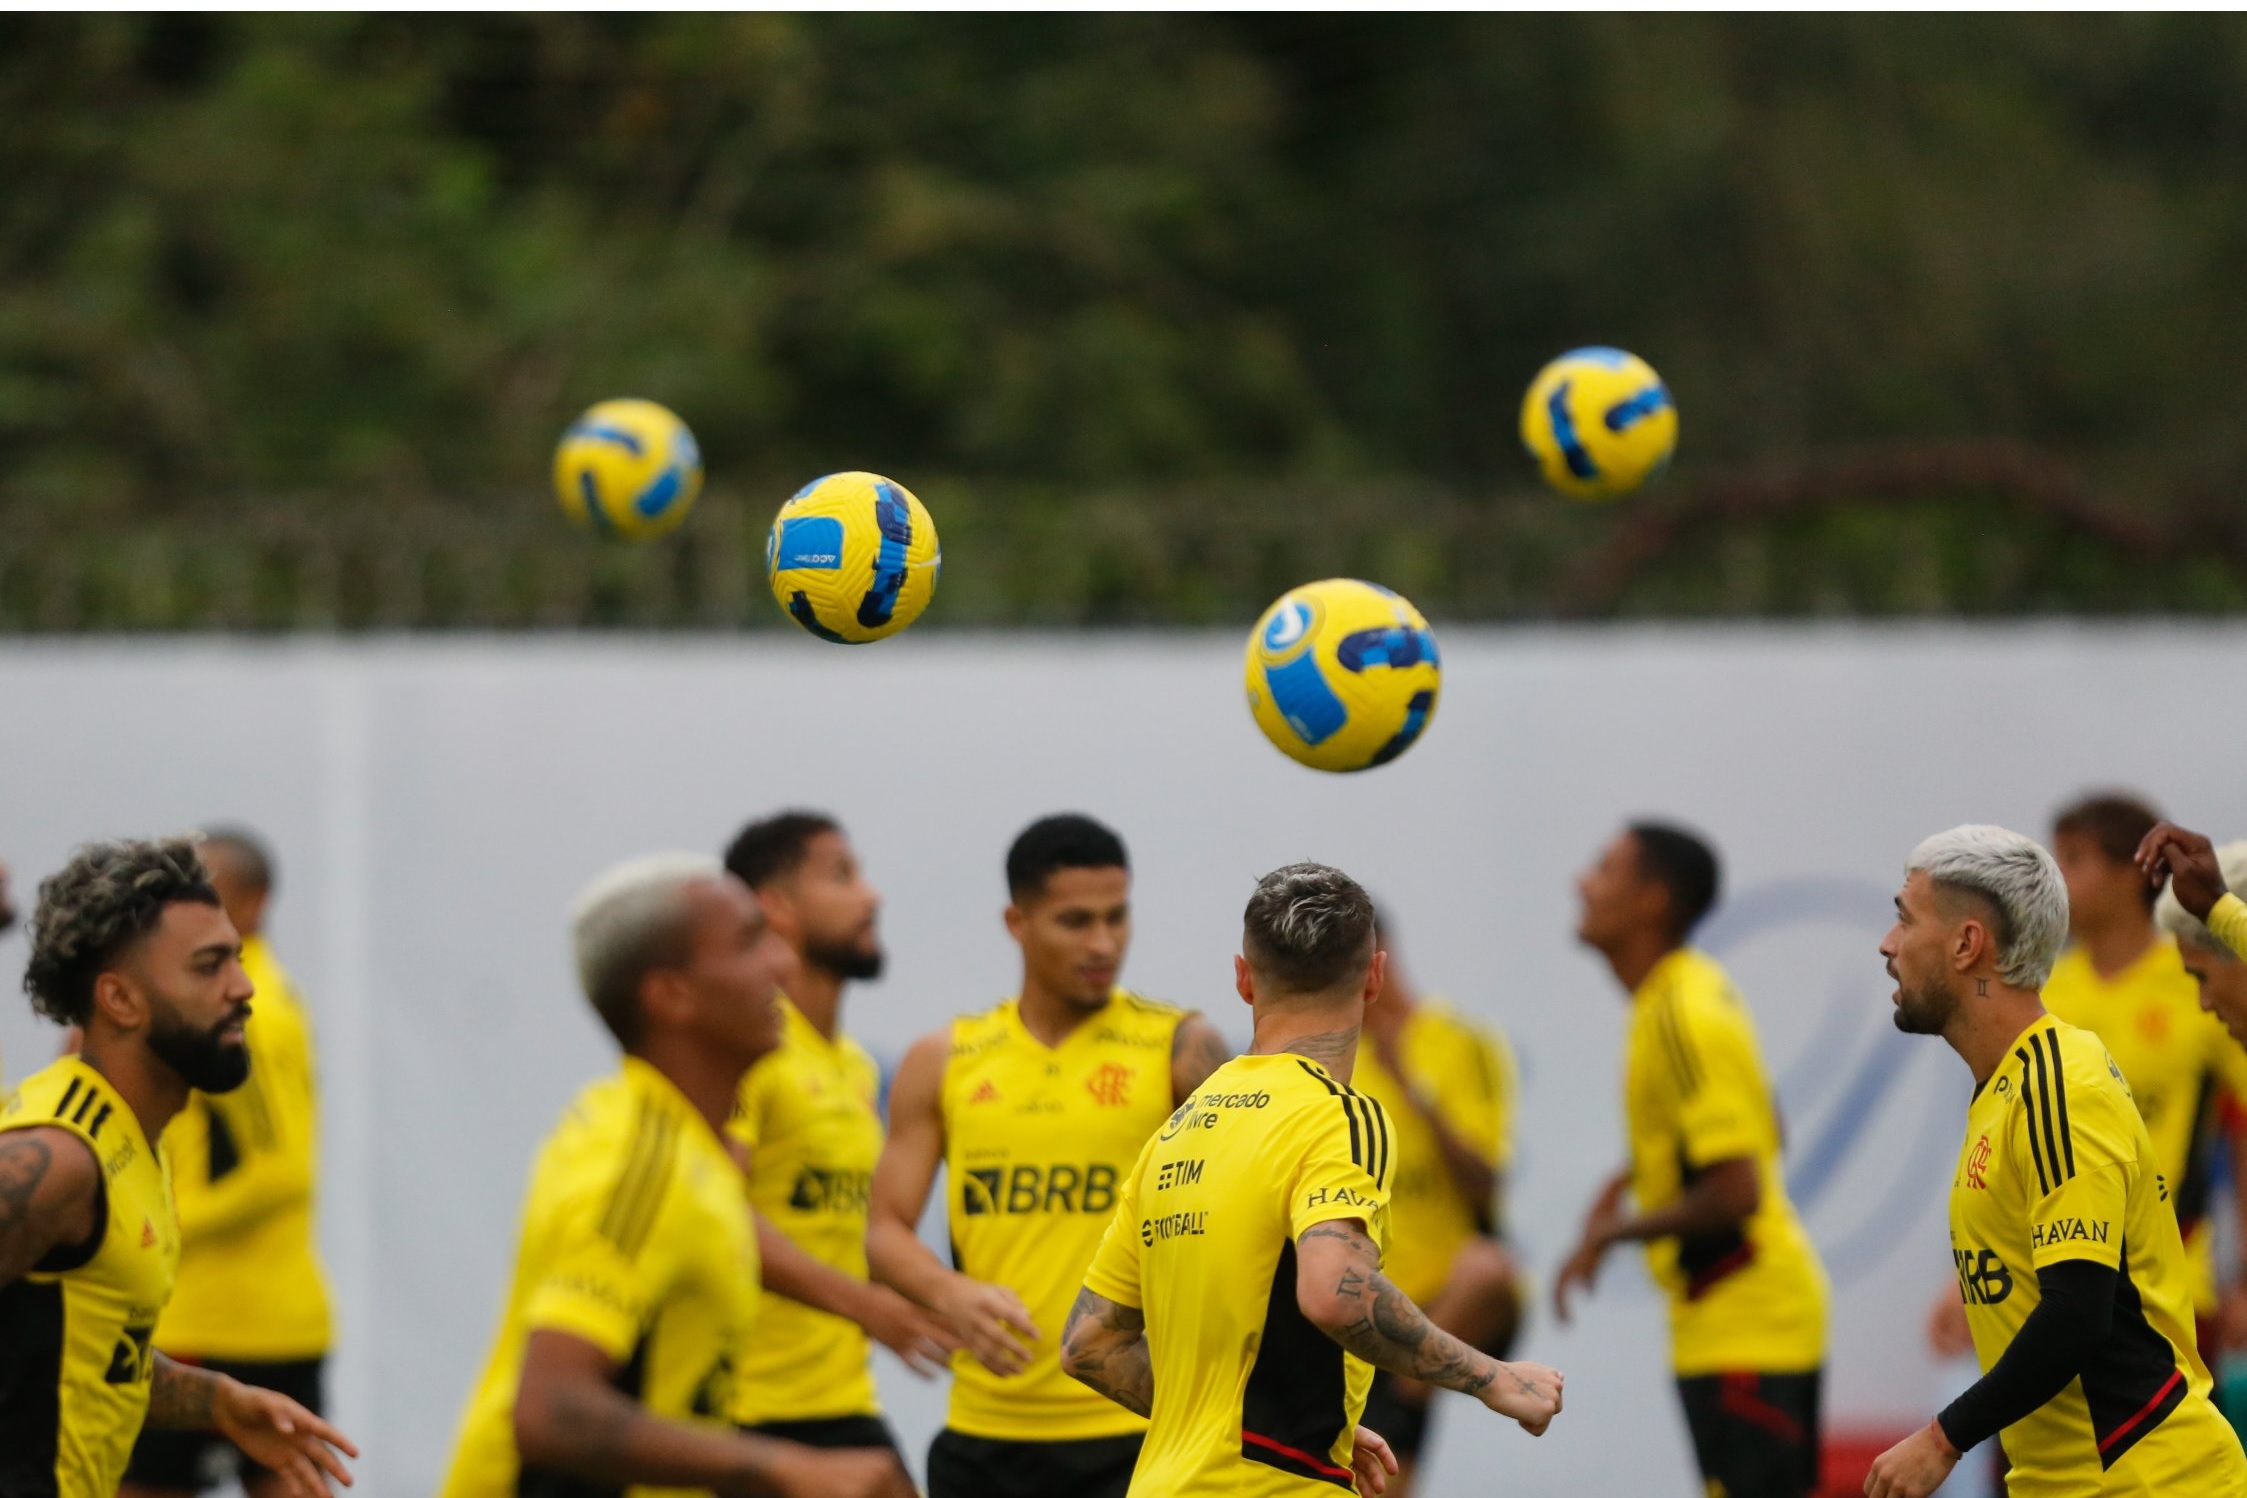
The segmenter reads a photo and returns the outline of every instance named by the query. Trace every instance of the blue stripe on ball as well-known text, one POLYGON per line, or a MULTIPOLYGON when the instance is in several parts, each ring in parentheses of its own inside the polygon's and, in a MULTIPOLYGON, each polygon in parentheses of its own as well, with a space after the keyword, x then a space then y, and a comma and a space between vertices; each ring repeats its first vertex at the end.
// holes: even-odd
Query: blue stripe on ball
POLYGON ((1665 386, 1656 383, 1608 409, 1604 417, 1604 423, 1610 432, 1621 433, 1638 422, 1655 414, 1670 404, 1670 396, 1665 386))
POLYGON ((871 587, 861 599, 856 612, 857 622, 864 628, 878 628, 890 622, 906 576, 907 556, 912 537, 911 509, 895 486, 885 481, 876 484, 876 523, 883 539, 874 566, 871 587))
POLYGON ((1598 477, 1597 467, 1581 443, 1565 404, 1573 383, 1564 379, 1554 390, 1547 401, 1548 415, 1556 442, 1571 474, 1580 479, 1589 480, 1598 477))
POLYGON ((1316 746, 1340 730, 1349 718, 1346 706, 1335 696, 1318 665, 1315 651, 1303 653, 1283 666, 1265 666, 1265 680, 1277 709, 1306 745, 1316 746))
POLYGON ((1431 716, 1436 694, 1431 690, 1423 690, 1414 694, 1408 705, 1406 720, 1397 733, 1368 761, 1367 768, 1383 765, 1395 759, 1411 747, 1424 730, 1431 716))

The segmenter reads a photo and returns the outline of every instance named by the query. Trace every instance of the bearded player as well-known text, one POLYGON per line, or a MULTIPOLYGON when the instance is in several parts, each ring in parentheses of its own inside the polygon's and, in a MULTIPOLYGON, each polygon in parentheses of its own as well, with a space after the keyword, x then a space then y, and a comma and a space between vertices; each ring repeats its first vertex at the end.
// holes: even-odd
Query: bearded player
POLYGON ((1401 1166, 1385 1108, 1350 1086, 1364 1016, 1383 999, 1384 955, 1376 946, 1373 905, 1357 882, 1330 866, 1297 863, 1264 876, 1246 906, 1235 988, 1255 1014, 1252 1052, 1217 1069, 1142 1151, 1069 1318, 1063 1362, 1070 1374, 1152 1421, 1131 1491, 1142 1498, 1187 1494, 1306 1495, 1338 1487, 1379 1494, 1395 1464, 1380 1436, 1358 1424, 1374 1369, 1471 1394, 1537 1436, 1561 1409, 1562 1376, 1543 1365, 1501 1363, 1439 1328, 1383 1272, 1392 1183, 1401 1166))
POLYGON ((273 1487, 295 1498, 326 1498, 326 1476, 351 1481, 336 1453, 358 1454, 334 1428, 287 1396, 174 1361, 150 1346, 158 1318, 172 1292, 181 1247, 168 1170, 155 1147, 194 1089, 223 1094, 242 1085, 252 1066, 244 1035, 254 991, 240 961, 240 940, 189 841, 96 843, 41 885, 24 984, 39 1015, 78 1030, 81 1046, 25 1080, 0 1111, 0 1493, 10 1498, 113 1498, 142 1426, 213 1431, 273 1475, 273 1487))
POLYGON ((731 1131, 749 1151, 750 1199, 757 1212, 765 1298, 753 1341, 735 1375, 735 1418, 746 1430, 820 1447, 897 1450, 877 1398, 870 1360, 870 1332, 919 1371, 933 1371, 957 1344, 943 1324, 887 1287, 869 1284, 865 1248, 870 1181, 882 1147, 879 1067, 840 1026, 845 984, 879 977, 884 962, 876 924, 880 903, 839 823, 825 814, 792 810, 746 825, 726 849, 725 867, 755 894, 776 936, 790 947, 795 961, 780 1008, 781 1042, 745 1074, 731 1131))
POLYGON ((1129 1484, 1146 1422, 1068 1377, 1058 1362, 1062 1326, 1139 1148, 1229 1052, 1207 1020, 1116 986, 1131 935, 1130 872, 1123 843, 1111 830, 1085 816, 1061 814, 1031 824, 1008 851, 1006 925, 1023 953, 1019 994, 914 1043, 893 1082, 889 1139, 875 1176, 869 1249, 874 1275, 946 1320, 961 1339, 947 1421, 930 1448, 927 1469, 930 1498, 1119 1498, 1129 1484), (945 1167, 952 1266, 941 1262, 916 1233, 939 1165, 945 1167))
MULTIPOLYGON (((273 858, 261 839, 241 828, 205 833, 196 850, 241 940, 241 964, 255 987, 254 1014, 244 1033, 253 1066, 243 1086, 223 1094, 195 1093, 165 1136, 183 1237, 177 1287, 157 1327, 155 1345, 169 1356, 287 1394, 316 1413, 322 1409, 322 1369, 330 1338, 329 1298, 314 1242, 314 1197, 318 1161, 317 1088, 310 1027, 292 981, 265 939, 266 917, 277 885, 273 858)), ((248 1498, 266 1498, 275 1479, 209 1432, 145 1431, 134 1453, 121 1498, 186 1498, 238 1470, 248 1498)))
POLYGON ((2124 1075, 2096 1036, 2049 1015, 2039 996, 2068 927, 2068 889, 2053 858, 2029 839, 1997 827, 1963 826, 1927 839, 1913 851, 1882 953, 1895 984, 1895 1024, 1906 1033, 1940 1035, 1967 1065, 1976 1083, 1949 1198, 1951 1255, 1983 1377, 1922 1429, 1875 1459, 1864 1487, 1870 1498, 1923 1498, 1944 1482, 1964 1452, 1995 1434, 2008 1457, 2007 1492, 2015 1498, 2240 1498, 2247 1493, 2247 1454, 2209 1397, 2211 1378, 2194 1345, 2191 1272, 2154 1143, 2124 1075))

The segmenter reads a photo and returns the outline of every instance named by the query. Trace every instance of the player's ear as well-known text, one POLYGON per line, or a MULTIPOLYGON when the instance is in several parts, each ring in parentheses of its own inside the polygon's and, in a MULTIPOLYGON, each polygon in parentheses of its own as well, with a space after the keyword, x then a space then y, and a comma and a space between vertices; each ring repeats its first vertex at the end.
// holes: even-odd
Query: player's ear
POLYGON ((1388 955, 1386 951, 1376 950, 1373 954, 1366 976, 1362 997, 1364 1005, 1371 1006, 1379 999, 1385 985, 1388 955))
POLYGON ((1243 956, 1236 955, 1234 961, 1236 980, 1236 990, 1242 1001, 1253 1006, 1255 999, 1255 993, 1253 973, 1243 956))
POLYGON ((94 981, 90 1013, 104 1017, 114 1026, 129 1031, 140 1029, 149 1019, 148 1003, 138 987, 116 970, 101 972, 94 981))
POLYGON ((1003 910, 1003 920, 1009 935, 1019 943, 1024 940, 1027 926, 1027 916, 1018 904, 1011 902, 1003 910))
POLYGON ((693 988, 683 972, 669 969, 659 969, 646 973, 640 980, 638 997, 644 1020, 669 1027, 677 1027, 688 1020, 693 1006, 693 988))
POLYGON ((1954 932, 1952 958, 1953 969, 1964 973, 1976 965, 1988 949, 1988 929, 1977 919, 1969 918, 1960 922, 1954 932))

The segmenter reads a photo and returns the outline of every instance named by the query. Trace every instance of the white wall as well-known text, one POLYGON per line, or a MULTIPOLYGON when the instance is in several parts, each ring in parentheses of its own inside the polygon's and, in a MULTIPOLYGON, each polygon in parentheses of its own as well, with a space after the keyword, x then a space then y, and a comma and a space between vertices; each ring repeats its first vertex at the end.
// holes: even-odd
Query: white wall
MULTIPOLYGON (((1126 978, 1245 1031, 1228 979, 1239 908, 1257 873, 1310 856, 1356 872, 1396 911, 1413 972, 1512 1033, 1527 1070, 1514 1224, 1547 1281, 1593 1182, 1620 1154, 1616 1077, 1621 1004, 1607 973, 1573 945, 1570 878, 1624 815, 1655 810, 1705 826, 1723 846, 1730 898, 1709 931, 1755 1006, 1788 1109, 1797 1189, 1838 1284, 1830 1405, 1837 1423, 1911 1422, 1928 1412, 1936 1378, 1917 1345, 1922 1306, 1948 1270, 1940 1210, 1966 1087, 1947 1050, 1894 1035, 1875 947, 1902 856, 1920 834, 1969 819, 2041 832, 2056 801, 2091 785, 2130 784, 2217 833, 2247 829, 2237 745, 2247 740, 2247 630, 2040 627, 2012 629, 1444 630, 1447 682, 1436 724, 1403 762, 1357 778, 1324 777, 1282 760, 1250 726, 1233 637, 928 636, 850 652, 792 636, 428 642, 0 644, 0 854, 17 868, 19 899, 81 839, 240 819, 269 832, 284 860, 275 942, 313 999, 330 1109, 324 1236, 341 1297, 341 1413, 367 1449, 360 1492, 391 1498, 429 1491, 493 1321, 526 1161, 567 1096, 611 1059, 568 979, 561 912, 580 883, 613 858, 666 845, 714 849, 747 816, 792 803, 842 814, 883 889, 893 977, 854 996, 848 1022, 885 1058, 952 1012, 1007 992, 1015 972, 998 916, 1004 844, 1034 814, 1081 807, 1117 824, 1136 857, 1139 940, 1126 978)), ((1459 1403, 1445 1408, 1429 1494, 1540 1493, 1695 1493, 1662 1362, 1659 1307, 1633 1261, 1618 1261, 1572 1331, 1539 1317, 1527 1349, 1570 1371, 1568 1413, 1537 1443, 1459 1403)), ((886 1383, 896 1421, 917 1449, 941 1414, 939 1393, 895 1376, 886 1383)), ((53 1040, 15 1000, 0 1006, 9 1074, 40 1062, 53 1040)), ((23 957, 20 934, 0 944, 9 990, 23 957)))

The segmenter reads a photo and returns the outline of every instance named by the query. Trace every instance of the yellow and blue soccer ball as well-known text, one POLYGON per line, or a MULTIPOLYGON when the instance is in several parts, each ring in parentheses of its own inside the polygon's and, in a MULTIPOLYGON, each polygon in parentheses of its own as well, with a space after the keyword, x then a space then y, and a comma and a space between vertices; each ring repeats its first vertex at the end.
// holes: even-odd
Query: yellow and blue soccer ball
POLYGON ((1329 579, 1291 589, 1268 608, 1248 639, 1244 668, 1251 711, 1268 740, 1291 757, 1317 769, 1346 773, 1384 764, 1406 752, 1424 732, 1436 708, 1441 682, 1440 656, 1426 620, 1410 602, 1384 587, 1351 579, 1329 579))
POLYGON ((768 536, 766 559, 771 590, 782 609, 808 632, 828 642, 858 644, 887 638, 911 625, 929 605, 942 567, 937 529, 922 502, 904 487, 871 472, 846 472, 827 476, 807 485, 781 507, 768 536))
POLYGON ((645 399, 616 399, 593 405, 566 429, 554 455, 554 485, 559 503, 572 520, 597 532, 632 540, 648 540, 673 530, 685 520, 703 485, 703 467, 698 445, 685 424, 667 408, 645 399))
POLYGON ((1636 356, 1615 348, 1584 347, 1560 356, 1538 373, 1524 400, 1520 420, 1522 441, 1552 487, 1575 499, 1607 499, 1628 493, 1665 469, 1676 446, 1678 418, 1670 393, 1652 368, 1636 356))

